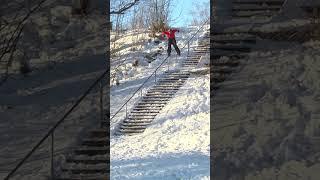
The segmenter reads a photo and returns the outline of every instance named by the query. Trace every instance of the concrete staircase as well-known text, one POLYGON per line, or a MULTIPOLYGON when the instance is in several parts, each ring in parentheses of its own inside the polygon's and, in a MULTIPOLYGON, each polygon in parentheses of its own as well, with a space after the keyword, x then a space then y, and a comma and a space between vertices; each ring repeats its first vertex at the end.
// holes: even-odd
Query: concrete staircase
POLYGON ((231 73, 235 72, 237 68, 241 63, 240 59, 246 58, 247 53, 251 52, 251 48, 255 45, 256 37, 252 35, 248 34, 221 34, 217 35, 213 35, 211 40, 213 49, 210 54, 211 64, 211 69, 210 74, 214 84, 214 89, 212 90, 217 90, 219 87, 219 83, 224 82, 231 73))
MULTIPOLYGON (((122 134, 131 135, 143 132, 161 110, 165 106, 184 83, 190 75, 188 69, 196 66, 199 59, 203 53, 207 53, 209 48, 205 46, 209 43, 201 44, 200 42, 200 46, 196 48, 192 56, 188 56, 187 60, 182 64, 184 68, 179 71, 172 71, 166 72, 163 76, 158 79, 157 84, 150 89, 148 91, 141 99, 132 110, 129 115, 120 125, 120 127, 117 133, 122 134)), ((74 149, 71 154, 67 155, 66 158, 58 172, 58 176, 54 179, 61 180, 79 180, 83 179, 90 180, 105 180, 109 179, 109 174, 108 170, 109 164, 109 152, 110 148, 109 143, 109 130, 106 128, 97 129, 90 130, 79 146, 74 149)), ((107 127, 107 120, 102 123, 103 127, 107 127)))
POLYGON ((121 135, 131 135, 138 134, 144 132, 147 127, 151 124, 153 120, 161 111, 164 106, 172 99, 175 94, 185 82, 189 78, 190 74, 189 70, 197 65, 201 56, 209 52, 209 40, 208 42, 209 33, 207 33, 203 41, 201 41, 194 51, 191 56, 188 56, 186 60, 182 64, 182 68, 179 70, 166 72, 157 82, 156 85, 149 89, 147 92, 134 107, 127 117, 122 121, 116 134, 121 135))
POLYGON ((229 75, 234 72, 238 69, 242 58, 243 60, 255 45, 258 38, 255 34, 251 34, 250 32, 240 29, 234 28, 235 25, 245 25, 251 22, 251 19, 257 17, 262 19, 267 19, 272 16, 276 15, 281 9, 285 1, 283 0, 232 0, 232 19, 230 19, 230 22, 234 22, 234 20, 240 19, 244 20, 239 24, 235 24, 226 22, 223 24, 216 24, 213 31, 211 35, 211 39, 212 49, 210 54, 211 66, 211 79, 213 79, 214 86, 213 91, 219 89, 219 83, 226 81, 229 75))
POLYGON ((61 180, 78 180, 82 179, 91 180, 105 180, 109 179, 109 174, 108 170, 109 164, 109 141, 107 136, 109 136, 109 132, 106 127, 102 129, 96 129, 90 130, 86 138, 82 140, 81 146, 75 148, 71 154, 67 155, 66 160, 62 166, 60 170, 59 176, 54 179, 61 180))
POLYGON ((141 99, 132 110, 128 116, 121 124, 119 130, 119 134, 135 134, 144 132, 144 131, 149 124, 151 124, 154 118, 169 101, 189 77, 190 73, 184 72, 175 71, 171 72, 165 74, 165 76, 158 80, 157 84, 148 91, 141 99))

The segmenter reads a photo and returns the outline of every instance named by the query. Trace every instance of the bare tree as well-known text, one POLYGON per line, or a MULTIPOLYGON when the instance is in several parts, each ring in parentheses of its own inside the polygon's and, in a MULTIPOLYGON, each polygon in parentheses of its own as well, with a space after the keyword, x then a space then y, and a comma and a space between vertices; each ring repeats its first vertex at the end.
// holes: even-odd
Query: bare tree
MULTIPOLYGON (((17 46, 21 38, 25 25, 33 14, 40 9, 47 0, 43 0, 35 2, 36 3, 31 4, 31 1, 27 0, 22 2, 20 1, 8 1, 1 3, 0 10, 1 14, 0 15, 1 24, 0 29, 0 68, 5 70, 4 74, 1 77, 0 81, 0 85, 4 83, 8 79, 9 68, 12 64, 17 48, 17 46)), ((28 64, 26 62, 22 62, 21 66, 25 66, 24 70, 26 70, 28 64)))
POLYGON ((201 4, 196 4, 196 6, 189 12, 194 16, 192 16, 193 18, 191 24, 192 25, 200 25, 207 21, 210 17, 210 6, 209 2, 205 2, 201 4))
POLYGON ((114 14, 122 14, 126 11, 128 10, 139 2, 139 0, 134 0, 131 2, 126 4, 122 4, 122 6, 116 10, 112 10, 110 13, 111 15, 114 14))

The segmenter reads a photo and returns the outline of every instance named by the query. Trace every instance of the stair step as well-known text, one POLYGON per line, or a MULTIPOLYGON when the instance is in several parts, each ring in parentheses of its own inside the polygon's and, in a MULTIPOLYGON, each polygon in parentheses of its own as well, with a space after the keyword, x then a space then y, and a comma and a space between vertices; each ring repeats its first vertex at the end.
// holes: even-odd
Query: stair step
POLYGON ((152 87, 161 87, 159 86, 168 87, 182 87, 185 81, 173 82, 159 82, 158 80, 158 83, 152 87))
POLYGON ((159 113, 159 110, 134 110, 130 113, 147 113, 145 112, 152 113, 159 113))
POLYGON ((172 98, 172 96, 156 96, 152 95, 154 96, 146 96, 142 98, 164 98, 162 99, 168 98, 172 98))
POLYGON ((139 104, 135 107, 140 107, 138 108, 142 107, 140 108, 145 107, 160 107, 160 108, 165 106, 163 105, 152 105, 154 106, 144 105, 139 104))
POLYGON ((105 129, 94 129, 89 131, 90 137, 102 138, 107 137, 108 133, 109 135, 109 130, 105 129))
POLYGON ((141 102, 138 104, 153 104, 151 105, 156 104, 167 104, 167 102, 141 102))
POLYGON ((152 113, 151 115, 147 115, 151 113, 145 113, 144 115, 138 116, 131 116, 131 115, 126 119, 130 120, 145 119, 153 119, 160 113, 152 113))
POLYGON ((244 10, 248 11, 263 10, 280 10, 282 7, 279 5, 265 5, 249 4, 235 4, 232 8, 233 11, 239 11, 244 10))
POLYGON ((142 99, 142 101, 140 102, 153 101, 157 102, 162 101, 169 101, 170 99, 169 98, 159 99, 154 99, 148 98, 150 99, 142 99))
POLYGON ((128 125, 130 126, 124 125, 122 124, 120 127, 120 129, 128 129, 135 130, 146 129, 147 125, 128 125))
POLYGON ((233 13, 232 16, 235 17, 244 17, 259 16, 271 16, 275 15, 277 11, 269 11, 271 10, 264 11, 260 10, 262 11, 238 11, 233 13))
POLYGON ((131 121, 140 120, 152 120, 156 117, 154 116, 152 117, 131 117, 127 118, 131 121))
POLYGON ((62 172, 60 176, 57 178, 54 179, 59 180, 85 180, 83 179, 88 180, 106 180, 110 179, 109 174, 107 173, 102 173, 104 174, 99 173, 93 174, 95 173, 85 174, 71 174, 66 172, 62 172))
POLYGON ((151 89, 149 90, 148 90, 147 94, 157 94, 170 95, 170 94, 172 95, 176 94, 171 92, 165 91, 155 91, 151 89))
POLYGON ((227 62, 211 62, 211 64, 209 65, 214 66, 229 66, 234 67, 239 65, 241 63, 239 62, 233 61, 229 61, 227 62))
POLYGON ((182 84, 181 86, 177 86, 173 87, 170 88, 166 86, 161 86, 163 87, 159 86, 153 86, 150 90, 160 89, 171 90, 179 90, 180 87, 182 87, 182 84))
POLYGON ((156 85, 160 85, 165 84, 163 85, 168 84, 174 84, 182 86, 184 84, 185 80, 158 80, 156 85))
POLYGON ((168 85, 172 84, 177 85, 183 85, 183 83, 187 80, 183 79, 173 80, 175 79, 171 80, 167 79, 163 80, 165 79, 160 80, 160 79, 158 80, 156 85, 168 85))
POLYGON ((135 108, 137 107, 133 108, 133 110, 141 111, 144 110, 160 110, 163 108, 145 108, 147 107, 139 108, 135 108))
POLYGON ((242 52, 249 52, 251 51, 251 47, 246 46, 242 45, 230 44, 214 44, 213 47, 214 49, 229 50, 234 50, 242 52))
POLYGON ((160 91, 165 92, 163 91, 170 92, 176 92, 180 89, 169 89, 159 88, 155 88, 150 90, 157 91, 157 92, 160 91))
POLYGON ((177 88, 181 87, 181 85, 176 86, 178 85, 173 86, 163 85, 155 85, 157 86, 153 86, 153 88, 159 88, 157 87, 170 89, 177 88))
POLYGON ((90 159, 90 157, 86 158, 80 157, 82 158, 72 157, 71 158, 67 158, 66 161, 68 163, 75 163, 90 164, 99 164, 103 163, 107 164, 109 161, 109 159, 108 158, 104 158, 100 157, 99 159, 90 159))
POLYGON ((283 5, 284 1, 285 0, 233 0, 233 4, 256 4, 263 5, 261 4, 274 5, 283 5))
POLYGON ((158 113, 152 113, 154 114, 146 113, 142 113, 140 114, 133 114, 135 115, 131 114, 130 113, 129 118, 133 118, 142 117, 154 118, 158 113))
POLYGON ((109 142, 107 142, 107 138, 106 137, 104 138, 96 138, 84 139, 82 142, 83 145, 90 146, 105 146, 109 145, 109 142))
POLYGON ((168 75, 165 77, 163 78, 177 78, 178 77, 184 79, 186 79, 190 76, 188 75, 183 75, 185 76, 177 75, 168 75))
POLYGON ((158 84, 161 83, 168 84, 172 83, 173 84, 182 84, 189 78, 186 78, 182 77, 184 78, 175 77, 172 77, 168 78, 164 78, 158 79, 158 84))
POLYGON ((248 53, 250 49, 245 49, 242 51, 234 49, 214 49, 210 55, 210 56, 215 55, 226 54, 230 53, 228 54, 233 54, 244 55, 246 52, 246 54, 248 53))
POLYGON ((217 68, 219 67, 215 67, 211 69, 211 72, 216 73, 230 73, 234 70, 229 67, 220 66, 222 67, 217 68))
POLYGON ((126 122, 121 123, 128 126, 133 125, 141 125, 141 126, 145 125, 146 126, 151 124, 151 122, 132 122, 130 123, 126 122))
POLYGON ((235 59, 241 59, 246 57, 247 56, 243 54, 229 53, 231 54, 221 53, 211 53, 210 55, 210 59, 218 59, 224 56, 227 57, 235 59))
POLYGON ((199 59, 186 59, 188 60, 184 61, 185 62, 199 62, 199 59))
POLYGON ((216 43, 224 44, 233 43, 240 43, 238 44, 243 43, 255 43, 256 41, 256 39, 248 39, 242 38, 244 39, 217 39, 213 40, 215 44, 216 43))
POLYGON ((190 73, 186 73, 178 72, 180 73, 174 72, 173 72, 168 75, 179 75, 186 76, 190 75, 190 73))
POLYGON ((177 78, 182 79, 186 79, 190 76, 186 75, 182 76, 183 75, 167 75, 167 76, 160 78, 163 79, 173 79, 171 78, 176 79, 177 78))
POLYGON ((92 156, 95 155, 107 154, 109 151, 109 147, 92 147, 88 146, 90 147, 81 147, 77 149, 74 150, 74 153, 78 155, 80 154, 92 156))
POLYGON ((153 92, 149 91, 146 95, 147 96, 168 96, 173 97, 175 93, 167 93, 163 92, 165 93, 157 92, 158 91, 153 92))
POLYGON ((171 82, 172 83, 182 83, 187 79, 185 78, 165 78, 163 79, 159 79, 158 82, 159 83, 171 82))
POLYGON ((119 129, 119 132, 124 133, 141 133, 145 131, 145 129, 119 129))
POLYGON ((199 63, 183 63, 183 65, 197 65, 199 63))
POLYGON ((180 90, 177 88, 178 89, 174 89, 170 88, 172 89, 158 88, 154 88, 151 90, 160 91, 158 90, 163 91, 174 92, 180 90))
POLYGON ((152 119, 147 119, 135 120, 131 120, 127 119, 122 122, 124 123, 150 123, 154 120, 152 119))
POLYGON ((208 52, 209 52, 209 48, 208 50, 202 50, 204 51, 200 50, 194 50, 193 53, 200 54, 204 54, 208 52))
POLYGON ((186 61, 183 63, 192 63, 196 64, 200 62, 198 61, 186 61))
POLYGON ((80 167, 82 166, 76 166, 75 164, 75 167, 62 167, 61 170, 64 171, 71 172, 73 174, 90 174, 105 173, 105 174, 108 173, 108 170, 105 163, 104 165, 106 166, 96 167, 90 167, 86 166, 80 167))
POLYGON ((187 77, 176 76, 174 77, 164 77, 159 79, 162 80, 179 80, 177 81, 189 78, 187 77))
POLYGON ((149 93, 145 95, 148 96, 167 96, 172 98, 174 95, 174 93, 166 93, 152 92, 147 92, 149 93))

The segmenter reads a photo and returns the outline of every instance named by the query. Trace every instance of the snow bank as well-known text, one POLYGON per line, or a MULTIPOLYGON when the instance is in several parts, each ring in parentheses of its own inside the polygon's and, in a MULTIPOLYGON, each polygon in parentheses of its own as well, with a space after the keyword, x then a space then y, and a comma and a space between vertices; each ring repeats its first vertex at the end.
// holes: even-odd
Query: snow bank
POLYGON ((320 55, 319 42, 309 42, 304 44, 297 44, 289 48, 276 50, 268 52, 259 52, 251 53, 250 57, 241 71, 235 75, 227 82, 221 84, 223 90, 215 92, 215 108, 213 112, 214 123, 213 140, 215 144, 216 164, 225 169, 225 172, 216 172, 216 178, 227 178, 262 179, 267 174, 274 174, 274 179, 294 179, 292 173, 299 175, 297 179, 314 178, 316 174, 305 174, 302 178, 302 172, 306 173, 319 168, 319 163, 317 159, 319 150, 319 128, 320 106, 319 92, 320 88, 319 75, 319 61, 320 55))
POLYGON ((209 154, 210 134, 209 130, 210 126, 210 117, 209 112, 210 96, 209 92, 210 86, 209 75, 190 78, 176 95, 154 120, 151 126, 148 127, 145 132, 139 135, 129 136, 112 137, 111 142, 111 179, 174 179, 178 178, 187 179, 209 179, 209 154))

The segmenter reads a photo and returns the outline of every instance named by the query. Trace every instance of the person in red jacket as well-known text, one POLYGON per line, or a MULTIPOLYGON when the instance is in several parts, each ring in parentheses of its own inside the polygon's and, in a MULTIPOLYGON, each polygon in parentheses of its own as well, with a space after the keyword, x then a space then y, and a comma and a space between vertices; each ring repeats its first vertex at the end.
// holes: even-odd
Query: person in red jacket
POLYGON ((177 45, 175 37, 175 32, 179 32, 179 30, 177 29, 173 29, 171 28, 167 31, 162 32, 162 35, 167 35, 168 41, 168 47, 167 52, 169 57, 171 53, 171 45, 173 45, 178 55, 180 56, 180 50, 177 45))

